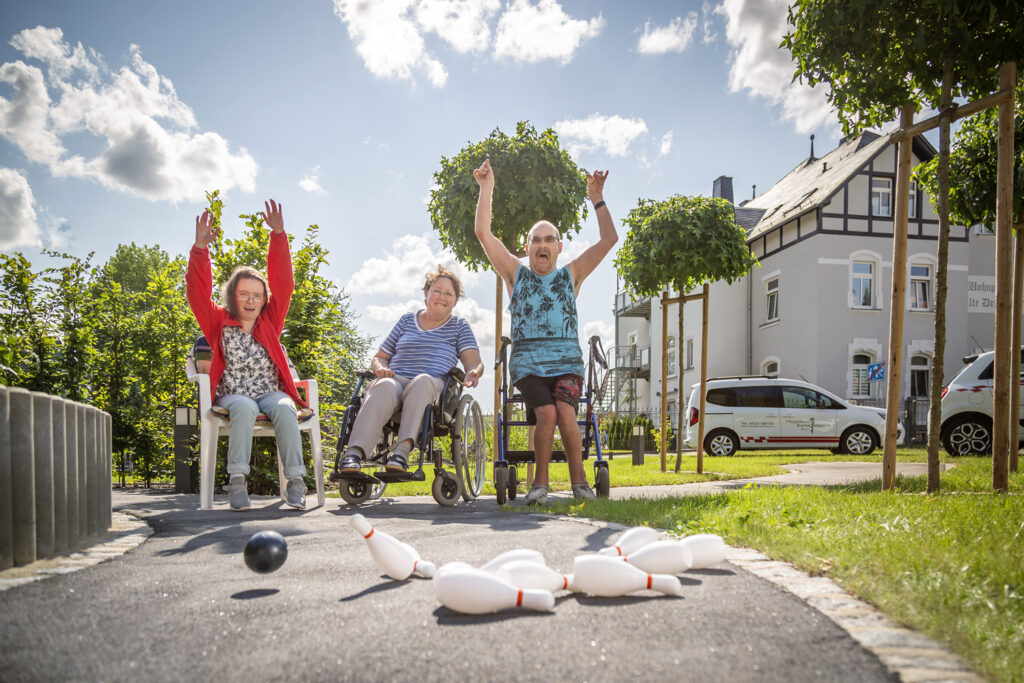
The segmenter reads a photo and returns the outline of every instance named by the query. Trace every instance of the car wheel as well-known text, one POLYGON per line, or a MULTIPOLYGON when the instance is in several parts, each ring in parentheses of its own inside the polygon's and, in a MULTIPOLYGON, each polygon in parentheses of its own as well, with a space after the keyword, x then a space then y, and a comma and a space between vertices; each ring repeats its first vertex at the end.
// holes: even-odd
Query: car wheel
POLYGON ((852 455, 868 455, 874 451, 876 447, 876 440, 874 435, 868 428, 856 426, 847 430, 843 435, 840 442, 843 451, 852 455))
POLYGON ((951 455, 955 456, 975 454, 984 454, 990 452, 992 439, 990 422, 981 417, 967 415, 951 419, 946 429, 943 430, 943 444, 946 451, 951 455))
POLYGON ((716 456, 731 456, 735 454, 739 445, 737 437, 731 432, 724 430, 714 430, 705 437, 704 445, 704 449, 709 455, 716 456))

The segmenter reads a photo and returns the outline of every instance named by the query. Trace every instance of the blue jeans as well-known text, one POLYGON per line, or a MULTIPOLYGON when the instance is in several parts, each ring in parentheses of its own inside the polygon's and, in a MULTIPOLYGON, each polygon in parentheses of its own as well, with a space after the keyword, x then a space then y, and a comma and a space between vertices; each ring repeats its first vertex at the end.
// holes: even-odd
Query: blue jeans
POLYGON ((284 465, 285 478, 303 477, 306 473, 302 455, 302 448, 295 403, 287 393, 278 391, 265 394, 256 400, 240 395, 228 395, 217 398, 214 404, 227 408, 230 413, 227 470, 229 474, 249 475, 253 433, 256 415, 263 411, 271 420, 274 427, 278 450, 284 465))

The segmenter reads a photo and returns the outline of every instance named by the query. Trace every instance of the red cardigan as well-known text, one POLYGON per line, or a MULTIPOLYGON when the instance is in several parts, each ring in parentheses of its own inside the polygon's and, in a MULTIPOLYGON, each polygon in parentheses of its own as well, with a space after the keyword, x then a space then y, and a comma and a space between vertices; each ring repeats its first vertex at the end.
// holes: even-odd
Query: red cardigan
MULTIPOLYGON (((299 406, 307 407, 307 403, 300 398, 289 370, 284 350, 280 343, 280 337, 294 287, 292 266, 287 236, 284 231, 280 233, 271 233, 267 259, 267 272, 270 289, 270 295, 252 329, 252 337, 263 345, 278 371, 278 376, 285 390, 299 406)), ((211 301, 213 283, 208 249, 201 249, 193 245, 190 252, 186 283, 187 300, 201 330, 209 342, 212 350, 210 372, 211 400, 216 399, 216 390, 225 369, 225 360, 221 342, 224 327, 228 325, 241 327, 241 322, 231 317, 227 309, 211 301)))

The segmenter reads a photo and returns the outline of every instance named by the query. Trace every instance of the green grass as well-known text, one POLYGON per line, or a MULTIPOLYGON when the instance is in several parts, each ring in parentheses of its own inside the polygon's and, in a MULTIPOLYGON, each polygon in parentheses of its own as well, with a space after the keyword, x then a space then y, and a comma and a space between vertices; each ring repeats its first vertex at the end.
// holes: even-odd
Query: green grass
POLYGON ((897 494, 880 492, 878 480, 846 487, 760 487, 716 495, 658 499, 602 500, 581 504, 563 503, 547 507, 550 512, 663 528, 682 534, 705 532, 721 534, 730 544, 754 547, 774 558, 784 559, 815 575, 828 575, 850 591, 878 606, 888 616, 947 644, 977 670, 994 681, 1024 681, 1024 473, 1012 474, 1010 496, 991 493, 991 461, 986 458, 957 458, 957 467, 943 474, 941 493, 925 496, 925 477, 897 478, 897 494))

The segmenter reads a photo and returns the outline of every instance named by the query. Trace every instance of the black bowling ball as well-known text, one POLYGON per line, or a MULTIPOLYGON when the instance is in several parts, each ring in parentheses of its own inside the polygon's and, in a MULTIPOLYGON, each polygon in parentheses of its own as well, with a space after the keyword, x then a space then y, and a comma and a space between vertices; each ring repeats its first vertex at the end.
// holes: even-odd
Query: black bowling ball
POLYGON ((254 534, 247 543, 244 550, 244 559, 247 566, 252 570, 258 573, 271 573, 281 567, 287 558, 288 552, 287 542, 282 535, 274 531, 264 531, 254 534))

